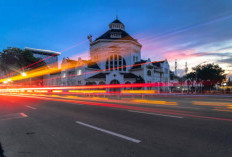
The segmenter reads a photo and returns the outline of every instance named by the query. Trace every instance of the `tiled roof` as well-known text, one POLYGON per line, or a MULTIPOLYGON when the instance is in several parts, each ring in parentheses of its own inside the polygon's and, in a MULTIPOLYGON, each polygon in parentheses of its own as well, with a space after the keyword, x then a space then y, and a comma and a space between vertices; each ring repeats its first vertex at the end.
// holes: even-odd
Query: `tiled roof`
POLYGON ((138 76, 132 73, 123 73, 125 79, 126 78, 138 78, 138 76))
POLYGON ((94 41, 96 41, 100 39, 105 39, 118 40, 116 39, 125 40, 131 40, 137 42, 137 40, 132 37, 126 32, 124 30, 118 29, 113 29, 109 30, 102 35, 98 38, 94 41), (111 37, 111 33, 119 33, 121 34, 121 38, 116 38, 118 37, 113 38, 111 37))
POLYGON ((113 23, 119 23, 124 24, 119 20, 117 19, 112 22, 113 23))
POLYGON ((106 73, 99 73, 97 74, 92 76, 87 79, 91 79, 96 78, 97 79, 102 78, 106 78, 106 73))
POLYGON ((160 64, 165 62, 165 60, 161 60, 163 61, 156 61, 152 63, 154 65, 158 67, 160 67, 160 64))
POLYGON ((96 62, 91 62, 89 63, 88 64, 88 68, 99 69, 100 69, 100 68, 96 62))
POLYGON ((50 50, 38 49, 33 48, 25 47, 25 50, 31 51, 35 53, 49 54, 51 54, 56 55, 54 54, 59 55, 62 53, 60 52, 52 51, 50 50))
POLYGON ((140 66, 144 63, 146 63, 146 60, 142 60, 139 62, 135 62, 135 63, 132 67, 131 69, 137 69, 142 67, 140 66))
POLYGON ((79 61, 67 59, 67 61, 66 59, 67 63, 73 64, 77 64, 78 62, 79 61))

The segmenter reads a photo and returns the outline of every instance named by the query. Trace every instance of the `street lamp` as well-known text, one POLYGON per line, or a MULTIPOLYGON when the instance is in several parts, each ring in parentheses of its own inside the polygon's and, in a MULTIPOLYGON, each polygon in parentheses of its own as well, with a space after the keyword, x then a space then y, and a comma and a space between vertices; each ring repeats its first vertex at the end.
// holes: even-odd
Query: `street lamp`
POLYGON ((27 75, 24 71, 21 75, 24 77, 27 76, 27 75))

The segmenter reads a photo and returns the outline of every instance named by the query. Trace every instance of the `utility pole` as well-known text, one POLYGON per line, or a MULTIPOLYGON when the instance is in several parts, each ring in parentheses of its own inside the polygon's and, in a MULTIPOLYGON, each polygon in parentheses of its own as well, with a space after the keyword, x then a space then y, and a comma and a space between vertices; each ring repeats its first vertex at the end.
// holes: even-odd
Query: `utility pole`
POLYGON ((185 63, 185 74, 189 73, 188 72, 187 60, 185 63))
POLYGON ((177 60, 175 60, 175 74, 177 77, 177 60))

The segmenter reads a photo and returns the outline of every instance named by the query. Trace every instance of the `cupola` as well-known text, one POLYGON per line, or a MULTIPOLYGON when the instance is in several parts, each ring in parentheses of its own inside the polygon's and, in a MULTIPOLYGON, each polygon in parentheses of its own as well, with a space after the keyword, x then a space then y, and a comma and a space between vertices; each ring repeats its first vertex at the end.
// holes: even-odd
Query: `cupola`
POLYGON ((114 20, 111 24, 110 22, 109 27, 110 30, 114 29, 119 30, 124 30, 125 32, 125 25, 119 20, 118 19, 114 20))

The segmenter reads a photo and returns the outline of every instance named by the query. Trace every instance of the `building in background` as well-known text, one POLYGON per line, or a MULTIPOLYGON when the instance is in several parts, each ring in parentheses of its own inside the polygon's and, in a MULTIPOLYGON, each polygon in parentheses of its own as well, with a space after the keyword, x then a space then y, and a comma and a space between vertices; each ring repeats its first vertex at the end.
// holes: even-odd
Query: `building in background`
POLYGON ((24 49, 30 51, 33 55, 34 57, 43 59, 47 66, 49 67, 58 68, 58 56, 62 53, 58 52, 57 52, 49 50, 38 49, 30 48, 27 47, 24 49))
MULTIPOLYGON (((91 34, 88 38, 90 42, 90 60, 83 60, 80 58, 76 61, 68 58, 64 58, 61 65, 61 85, 65 86, 88 85, 115 84, 122 84, 145 83, 152 83, 156 82, 169 83, 170 79, 170 70, 168 62, 166 59, 161 61, 151 61, 149 58, 145 60, 141 59, 141 51, 142 45, 125 31, 125 25, 117 19, 109 24, 109 30, 99 37, 93 41, 91 34)), ((170 89, 167 87, 154 87, 151 89, 156 89, 166 91, 170 89)), ((53 79, 50 79, 50 82, 47 82, 47 85, 54 85, 53 79)))
MULTIPOLYGON (((55 52, 55 51, 39 49, 31 48, 26 47, 25 50, 27 50, 31 52, 35 58, 41 58, 46 64, 47 68, 58 68, 58 56, 62 53, 58 52, 55 52)), ((58 77, 59 72, 57 72, 58 74, 50 74, 43 76, 34 77, 27 80, 27 83, 23 83, 32 86, 45 86, 47 82, 45 81, 50 78, 48 77, 52 77, 56 76, 58 77)), ((60 85, 60 82, 55 80, 55 81, 51 82, 54 83, 53 82, 55 83, 51 85, 60 85)), ((38 68, 38 66, 36 66, 32 68, 38 68)))

